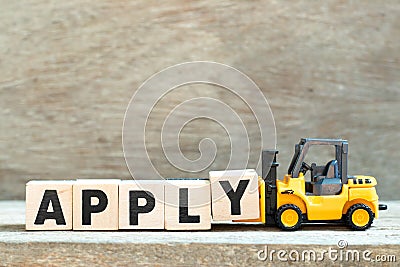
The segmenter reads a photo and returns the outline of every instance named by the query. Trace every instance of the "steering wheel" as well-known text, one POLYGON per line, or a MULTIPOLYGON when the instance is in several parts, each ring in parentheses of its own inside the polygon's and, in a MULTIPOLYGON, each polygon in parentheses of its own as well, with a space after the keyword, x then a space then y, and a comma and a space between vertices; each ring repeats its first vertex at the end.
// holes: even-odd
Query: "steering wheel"
POLYGON ((313 170, 312 167, 305 162, 302 162, 301 169, 300 167, 300 172, 304 173, 302 174, 305 175, 307 171, 312 170, 313 170))

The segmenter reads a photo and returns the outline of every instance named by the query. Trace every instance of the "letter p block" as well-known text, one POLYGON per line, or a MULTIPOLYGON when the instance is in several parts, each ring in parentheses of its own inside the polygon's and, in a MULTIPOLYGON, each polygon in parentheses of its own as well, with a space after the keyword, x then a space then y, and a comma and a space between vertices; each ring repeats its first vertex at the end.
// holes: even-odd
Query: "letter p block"
POLYGON ((119 229, 164 229, 164 180, 126 180, 120 182, 119 191, 119 229))
POLYGON ((118 189, 120 180, 114 179, 80 179, 82 180, 77 180, 73 186, 73 230, 118 230, 118 211, 119 207, 118 202, 118 189))

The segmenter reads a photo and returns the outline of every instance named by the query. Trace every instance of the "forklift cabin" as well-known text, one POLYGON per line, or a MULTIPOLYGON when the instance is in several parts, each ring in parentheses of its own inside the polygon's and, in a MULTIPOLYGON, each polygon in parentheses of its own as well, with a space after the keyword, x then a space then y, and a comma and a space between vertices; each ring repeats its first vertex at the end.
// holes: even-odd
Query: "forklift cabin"
POLYGON ((311 181, 305 182, 305 191, 307 195, 313 195, 317 196, 326 195, 335 195, 340 194, 343 184, 348 184, 347 167, 348 143, 346 140, 336 139, 322 139, 302 138, 299 143, 295 147, 295 152, 291 161, 288 171, 292 178, 298 178, 301 172, 304 176, 307 171, 311 171, 311 181), (326 165, 317 166, 317 163, 312 163, 311 166, 304 162, 305 157, 310 147, 316 145, 329 145, 335 147, 335 159, 330 160, 326 165))

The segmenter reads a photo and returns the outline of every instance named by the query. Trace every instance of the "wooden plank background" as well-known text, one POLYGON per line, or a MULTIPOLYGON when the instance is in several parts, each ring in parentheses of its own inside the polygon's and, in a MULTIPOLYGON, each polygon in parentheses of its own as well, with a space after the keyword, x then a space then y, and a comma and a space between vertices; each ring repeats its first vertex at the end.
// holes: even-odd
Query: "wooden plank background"
MULTIPOLYGON (((33 179, 98 178, 130 178, 121 147, 121 129, 125 110, 133 93, 149 76, 171 65, 191 60, 210 60, 234 66, 248 75, 260 86, 270 103, 276 122, 280 163, 279 175, 284 175, 293 151, 293 145, 302 137, 342 137, 350 140, 350 174, 372 174, 379 179, 378 191, 383 199, 398 199, 400 165, 399 161, 400 133, 399 120, 400 86, 400 1, 326 1, 317 4, 311 1, 282 2, 278 1, 170 1, 163 3, 156 1, 90 1, 86 0, 56 1, 2 1, 0 6, 0 199, 23 199, 26 181, 33 179)), ((198 142, 201 138, 210 137, 216 140, 219 147, 217 160, 212 167, 216 169, 225 167, 229 153, 229 144, 219 126, 200 121, 182 131, 181 141, 186 156, 194 158, 198 156, 198 142)), ((149 154, 162 174, 170 177, 183 175, 169 165, 158 147, 160 121, 174 106, 175 101, 167 102, 160 106, 149 125, 149 154)), ((190 94, 217 97, 228 101, 248 118, 250 140, 257 139, 257 132, 252 130, 251 116, 234 97, 211 86, 203 86, 193 90, 177 92, 169 97, 177 102, 190 94)), ((249 167, 254 165, 259 155, 251 155, 249 167)), ((207 176, 207 170, 195 175, 207 176)))

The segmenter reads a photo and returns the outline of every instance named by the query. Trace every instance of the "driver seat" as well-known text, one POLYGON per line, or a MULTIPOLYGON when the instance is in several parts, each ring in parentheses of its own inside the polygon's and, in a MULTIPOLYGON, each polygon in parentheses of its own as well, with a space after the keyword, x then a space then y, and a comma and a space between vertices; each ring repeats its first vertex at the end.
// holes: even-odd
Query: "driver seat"
POLYGON ((314 178, 315 179, 312 186, 313 186, 313 194, 318 196, 321 195, 335 195, 340 193, 342 188, 342 183, 340 178, 338 174, 338 164, 337 160, 330 160, 326 165, 324 169, 320 175, 314 178))
POLYGON ((322 176, 326 176, 326 178, 334 178, 338 177, 338 164, 337 160, 331 160, 331 161, 327 163, 322 174, 322 176))

